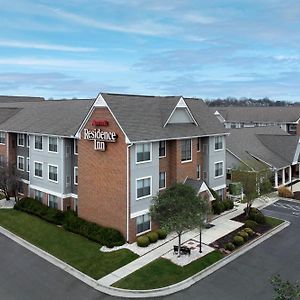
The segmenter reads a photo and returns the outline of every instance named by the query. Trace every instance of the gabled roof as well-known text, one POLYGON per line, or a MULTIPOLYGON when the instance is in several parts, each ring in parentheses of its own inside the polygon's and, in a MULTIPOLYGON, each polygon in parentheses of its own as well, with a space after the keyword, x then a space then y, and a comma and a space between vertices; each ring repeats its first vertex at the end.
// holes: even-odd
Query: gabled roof
POLYGON ((8 103, 25 102, 38 102, 46 100, 42 97, 38 97, 20 96, 8 96, 0 95, 0 103, 8 103))
POLYGON ((229 130, 230 134, 226 141, 226 148, 249 166, 256 170, 260 170, 262 161, 270 167, 273 167, 278 169, 292 164, 294 159, 299 140, 299 136, 290 135, 278 127, 276 126, 270 126, 266 127, 257 127, 251 128, 231 129, 229 130))
POLYGON ((0 103, 0 129, 1 131, 16 132, 33 133, 54 135, 63 136, 74 136, 82 122, 94 103, 94 100, 88 99, 83 99, 79 100, 49 100, 38 102, 30 102, 0 103), (5 111, 10 111, 11 113, 10 117, 5 120, 1 118, 1 114, 5 111))
POLYGON ((102 93, 101 95, 131 142, 156 140, 173 139, 183 137, 204 136, 218 134, 227 134, 226 130, 216 119, 203 101, 198 99, 184 99, 198 126, 192 123, 186 124, 168 124, 164 127, 169 117, 179 101, 180 96, 165 96, 167 97, 118 94, 102 93))
POLYGON ((296 122, 300 117, 300 106, 288 106, 284 107, 210 107, 210 109, 213 113, 218 111, 223 118, 224 118, 226 122, 248 122, 253 123, 264 122, 275 123, 277 122, 282 123, 291 122, 296 122))
POLYGON ((187 177, 184 182, 184 184, 189 186, 195 189, 198 195, 203 192, 207 192, 210 198, 210 200, 214 200, 216 198, 214 198, 205 181, 201 179, 194 179, 187 177))

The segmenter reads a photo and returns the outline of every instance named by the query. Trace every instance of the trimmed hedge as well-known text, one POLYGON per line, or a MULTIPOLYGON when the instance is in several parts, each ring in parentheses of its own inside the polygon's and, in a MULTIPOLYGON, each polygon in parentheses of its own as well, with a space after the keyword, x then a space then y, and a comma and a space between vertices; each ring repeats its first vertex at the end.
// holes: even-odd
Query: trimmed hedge
POLYGON ((252 229, 254 231, 256 230, 258 223, 252 220, 246 220, 245 223, 245 227, 252 229))
POLYGON ((259 210, 256 208, 251 208, 249 215, 249 219, 254 221, 258 223, 259 224, 264 224, 265 222, 265 217, 263 213, 259 210))
POLYGON ((162 229, 158 229, 157 231, 158 235, 158 237, 161 241, 161 239, 165 239, 167 236, 167 232, 166 231, 162 229))
POLYGON ((252 236, 256 233, 250 228, 246 227, 246 229, 245 227, 243 231, 244 231, 250 236, 252 236))
POLYGON ((145 235, 149 238, 150 243, 156 243, 158 239, 158 233, 154 231, 150 232, 145 235))
POLYGON ((140 247, 145 247, 149 246, 150 242, 149 238, 147 237, 149 236, 143 235, 145 236, 141 236, 137 238, 137 245, 140 247))
POLYGON ((249 237, 248 233, 244 231, 240 231, 240 233, 239 231, 237 235, 242 237, 244 240, 245 241, 247 241, 249 237))
POLYGON ((240 246, 244 244, 244 238, 238 235, 234 237, 233 240, 233 244, 237 246, 240 246))
POLYGON ((231 251, 235 250, 235 245, 233 243, 229 242, 226 244, 225 245, 225 249, 231 251))
POLYGON ((64 229, 81 235, 91 240, 106 246, 109 247, 119 246, 124 244, 125 240, 121 233, 116 229, 99 226, 98 224, 84 220, 78 217, 72 212, 63 212, 47 206, 43 204, 37 200, 30 198, 23 198, 17 202, 14 208, 17 210, 23 211, 27 213, 35 215, 45 220, 58 225, 62 225, 64 229))
POLYGON ((218 200, 211 201, 212 209, 213 214, 217 214, 218 215, 227 210, 229 210, 233 208, 234 207, 234 203, 233 201, 229 199, 226 199, 222 201, 218 200))

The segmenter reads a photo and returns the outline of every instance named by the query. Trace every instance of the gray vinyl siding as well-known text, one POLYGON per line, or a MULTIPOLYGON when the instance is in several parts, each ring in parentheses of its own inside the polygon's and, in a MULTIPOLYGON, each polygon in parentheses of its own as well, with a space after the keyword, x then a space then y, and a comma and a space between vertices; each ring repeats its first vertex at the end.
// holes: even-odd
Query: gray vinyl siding
POLYGON ((130 149, 130 197, 131 211, 130 209, 131 214, 144 210, 149 208, 152 200, 152 197, 157 195, 159 188, 159 143, 152 143, 152 161, 144 163, 136 164, 136 148, 135 143, 130 149), (152 177, 152 195, 139 200, 136 199, 136 179, 150 176, 152 177))
MULTIPOLYGON (((17 157, 20 156, 24 157, 24 171, 18 170, 20 177, 25 180, 29 180, 29 174, 27 171, 27 159, 29 156, 29 149, 27 146, 27 140, 29 136, 25 135, 25 141, 24 146, 20 146, 16 145, 16 153, 17 157)), ((18 141, 17 142, 18 144, 18 141)))
POLYGON ((241 164, 242 164, 240 160, 238 160, 235 156, 230 153, 231 152, 226 151, 226 158, 227 168, 234 169, 238 168, 241 164))

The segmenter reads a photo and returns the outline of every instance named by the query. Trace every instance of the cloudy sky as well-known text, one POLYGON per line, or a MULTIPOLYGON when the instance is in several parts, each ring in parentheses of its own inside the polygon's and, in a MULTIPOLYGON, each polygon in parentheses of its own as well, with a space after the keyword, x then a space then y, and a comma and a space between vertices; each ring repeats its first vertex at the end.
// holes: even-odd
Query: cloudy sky
POLYGON ((209 0, 72 0, 68 1, 48 0, 0 0, 0 95, 33 95, 58 98, 65 97, 95 97, 100 91, 109 92, 162 95, 175 95, 194 96, 203 98, 228 97, 267 97, 278 100, 300 101, 300 0, 209 0))

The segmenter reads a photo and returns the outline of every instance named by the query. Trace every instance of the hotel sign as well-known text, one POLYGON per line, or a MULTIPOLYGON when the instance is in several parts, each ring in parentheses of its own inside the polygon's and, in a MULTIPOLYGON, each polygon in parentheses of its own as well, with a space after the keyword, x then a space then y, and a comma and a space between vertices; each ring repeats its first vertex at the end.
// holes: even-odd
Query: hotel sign
MULTIPOLYGON (((116 142, 118 136, 117 135, 115 132, 105 131, 99 128, 100 129, 91 129, 93 130, 88 129, 84 129, 84 136, 83 138, 87 140, 93 140, 94 142, 94 150, 105 151, 106 151, 106 143, 111 142, 116 142)), ((102 123, 102 126, 106 126, 109 124, 108 123, 107 121, 107 125, 104 125, 104 123, 102 123)))

